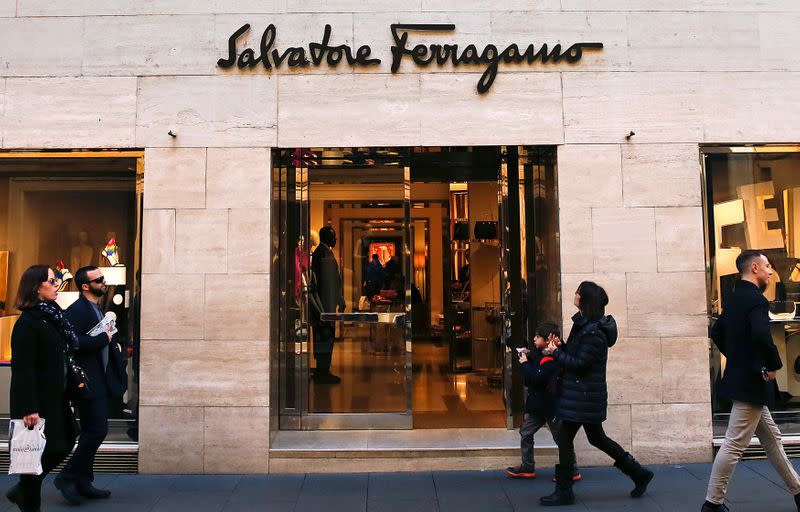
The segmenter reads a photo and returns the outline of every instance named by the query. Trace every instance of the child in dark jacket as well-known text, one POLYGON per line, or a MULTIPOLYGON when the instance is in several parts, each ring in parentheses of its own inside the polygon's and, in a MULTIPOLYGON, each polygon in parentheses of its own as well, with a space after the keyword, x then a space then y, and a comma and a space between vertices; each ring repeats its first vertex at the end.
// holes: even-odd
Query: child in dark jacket
MULTIPOLYGON (((550 355, 545 353, 551 339, 560 338, 560 331, 557 325, 551 322, 545 322, 536 327, 532 351, 528 349, 519 349, 519 367, 523 373, 527 394, 524 419, 520 429, 522 463, 518 466, 506 468, 506 473, 512 478, 535 478, 534 441, 534 434, 546 424, 556 440, 558 433, 558 422, 554 417, 558 395, 559 382, 563 371, 562 367, 550 355)), ((573 481, 579 480, 581 477, 574 463, 575 470, 573 481)))

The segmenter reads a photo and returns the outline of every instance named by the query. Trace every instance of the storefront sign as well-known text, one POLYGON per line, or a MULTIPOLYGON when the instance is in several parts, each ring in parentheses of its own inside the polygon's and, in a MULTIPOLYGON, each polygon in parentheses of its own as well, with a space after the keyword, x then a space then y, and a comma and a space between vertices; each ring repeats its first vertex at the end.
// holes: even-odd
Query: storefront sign
MULTIPOLYGON (((564 62, 573 63, 580 61, 584 50, 601 50, 604 44, 597 42, 577 42, 563 50, 561 44, 554 44, 551 49, 546 43, 537 46, 531 43, 523 50, 518 44, 512 44, 501 51, 494 45, 488 44, 481 51, 473 43, 460 48, 458 44, 419 44, 409 47, 409 32, 425 31, 440 32, 455 31, 455 24, 391 24, 390 29, 395 43, 391 46, 392 59, 391 72, 396 73, 405 57, 419 66, 426 67, 434 64, 440 66, 450 63, 455 67, 473 65, 484 66, 484 71, 477 85, 478 93, 485 93, 490 89, 497 75, 500 64, 533 64, 539 61, 543 64, 564 62)), ((368 67, 380 65, 381 60, 371 56, 371 46, 363 45, 354 51, 349 45, 332 45, 330 41, 332 28, 326 24, 321 42, 311 42, 305 47, 288 47, 283 51, 273 48, 277 31, 275 25, 271 24, 264 30, 258 49, 246 48, 237 55, 237 41, 250 30, 250 24, 245 24, 230 36, 228 43, 228 57, 218 59, 217 65, 221 68, 230 68, 236 66, 240 69, 254 68, 261 64, 267 70, 280 68, 285 62, 287 67, 299 67, 320 66, 325 62, 328 66, 335 67, 344 60, 350 65, 356 67, 368 67)))

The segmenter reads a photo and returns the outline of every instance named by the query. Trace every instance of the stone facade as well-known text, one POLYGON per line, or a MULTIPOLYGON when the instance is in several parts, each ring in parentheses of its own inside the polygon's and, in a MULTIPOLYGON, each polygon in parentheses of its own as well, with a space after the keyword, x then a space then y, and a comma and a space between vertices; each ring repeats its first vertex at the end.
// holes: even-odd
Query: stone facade
MULTIPOLYGON (((622 338, 610 355, 610 433, 645 462, 685 462, 711 459, 711 437, 699 144, 800 141, 800 55, 797 51, 800 4, 794 0, 497 0, 416 0, 402 4, 386 0, 178 0, 174 1, 0 0, 0 149, 145 148, 140 457, 142 472, 231 472, 268 470, 270 147, 280 146, 553 144, 558 147, 565 319, 570 317, 572 290, 582 279, 594 279, 608 288, 622 338), (602 41, 607 47, 574 65, 504 66, 488 95, 475 93, 482 68, 415 68, 406 61, 397 76, 388 73, 391 22, 454 22, 457 28, 442 39, 463 44, 602 41), (214 63, 226 54, 226 36, 247 21, 258 31, 273 21, 279 28, 278 46, 319 40, 325 22, 334 25, 333 42, 372 46, 385 60, 379 68, 359 71, 347 66, 277 72, 221 70, 214 63), (238 443, 240 428, 249 428, 246 446, 238 443)), ((578 460, 607 463, 584 445, 578 460)))

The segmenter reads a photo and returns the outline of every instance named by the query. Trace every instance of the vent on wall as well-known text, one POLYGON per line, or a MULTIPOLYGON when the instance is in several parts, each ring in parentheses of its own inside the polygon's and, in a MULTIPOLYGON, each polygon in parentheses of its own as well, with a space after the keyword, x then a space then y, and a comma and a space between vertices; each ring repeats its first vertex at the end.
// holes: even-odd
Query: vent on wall
MULTIPOLYGON (((94 468, 95 473, 135 474, 138 473, 138 447, 134 445, 132 446, 108 446, 103 445, 95 457, 94 468)), ((7 444, 3 443, 5 446, 0 447, 0 471, 4 474, 8 473, 10 459, 7 444)), ((63 466, 63 463, 54 471, 59 472, 63 466)))

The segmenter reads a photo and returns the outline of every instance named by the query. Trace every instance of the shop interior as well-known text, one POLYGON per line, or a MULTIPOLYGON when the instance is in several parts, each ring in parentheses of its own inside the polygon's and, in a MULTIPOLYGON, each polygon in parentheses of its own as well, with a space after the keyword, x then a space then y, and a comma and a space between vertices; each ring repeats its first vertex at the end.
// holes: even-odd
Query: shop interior
MULTIPOLYGON (((713 322, 721 313, 727 296, 734 288, 737 277, 735 259, 744 249, 759 249, 767 256, 775 272, 764 294, 770 302, 770 317, 772 336, 785 366, 777 374, 778 402, 772 413, 784 434, 800 434, 800 284, 800 147, 763 146, 759 147, 704 148, 706 182, 709 254, 711 259, 711 280, 709 304, 713 322)), ((713 347, 711 366, 714 436, 723 436, 731 406, 717 391, 725 368, 725 358, 713 347)))
MULTIPOLYGON (((363 148, 328 148, 295 153, 294 168, 283 168, 279 173, 303 172, 304 176, 294 189, 295 215, 288 215, 284 234, 287 247, 294 247, 293 266, 282 275, 289 290, 295 289, 295 297, 287 311, 288 334, 308 337, 302 361, 291 353, 282 358, 282 371, 293 378, 283 381, 283 406, 294 405, 310 415, 345 418, 363 414, 408 414, 413 418, 409 428, 507 427, 512 412, 507 405, 513 385, 511 371, 511 348, 521 337, 504 330, 504 306, 509 307, 511 286, 502 261, 508 252, 508 241, 504 236, 508 206, 503 198, 502 160, 499 148, 416 148, 412 150, 363 148), (315 307, 313 257, 320 243, 320 229, 332 227, 337 237, 333 252, 338 264, 345 307, 344 314, 334 318, 335 339, 330 372, 342 380, 335 384, 315 381, 315 321, 311 319, 308 331, 302 328, 315 307), (378 318, 403 318, 403 322, 363 322, 355 313, 369 313, 378 318), (289 388, 297 393, 296 405, 286 400, 289 388)), ((527 268, 526 251, 516 251, 520 266, 527 268)), ((315 426, 325 428, 339 424, 332 420, 315 426)))
MULTIPOLYGON (((100 308, 116 314, 121 343, 126 346, 130 355, 138 362, 138 308, 133 307, 138 301, 139 286, 136 275, 139 264, 138 240, 141 197, 141 177, 139 159, 103 153, 32 154, 2 154, 0 160, 0 415, 8 416, 11 349, 11 334, 19 313, 15 306, 18 282, 25 269, 34 264, 49 264, 61 282, 57 303, 65 309, 80 296, 72 281, 73 273, 83 266, 94 265, 102 270, 109 288, 100 308)), ((132 358, 129 364, 129 391, 120 402, 112 405, 109 441, 132 441, 136 440, 135 415, 138 381, 132 358)))

